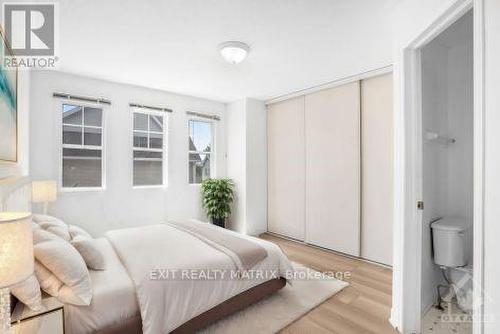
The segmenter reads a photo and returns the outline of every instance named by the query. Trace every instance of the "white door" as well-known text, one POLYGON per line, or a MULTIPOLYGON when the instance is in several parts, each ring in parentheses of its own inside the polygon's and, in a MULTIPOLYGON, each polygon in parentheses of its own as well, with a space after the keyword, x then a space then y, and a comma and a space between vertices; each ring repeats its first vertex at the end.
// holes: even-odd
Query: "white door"
POLYGON ((362 186, 361 235, 361 256, 366 259, 392 266, 392 247, 393 215, 392 211, 393 191, 393 139, 392 74, 388 74, 361 81, 361 125, 362 186))
POLYGON ((360 255, 360 97, 359 82, 352 83, 310 94, 305 97, 306 172, 306 242, 355 256, 360 255))
POLYGON ((304 96, 282 102, 271 104, 268 108, 268 230, 295 239, 304 240, 305 218, 304 198, 305 184, 305 172, 304 103, 304 96))

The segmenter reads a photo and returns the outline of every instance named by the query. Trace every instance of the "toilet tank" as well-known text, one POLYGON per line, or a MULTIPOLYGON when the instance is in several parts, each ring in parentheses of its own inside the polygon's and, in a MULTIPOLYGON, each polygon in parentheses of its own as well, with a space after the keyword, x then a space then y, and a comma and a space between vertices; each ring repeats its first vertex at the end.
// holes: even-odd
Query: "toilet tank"
POLYGON ((443 218, 431 224, 432 231, 434 255, 434 261, 437 265, 449 267, 459 267, 467 265, 466 254, 466 240, 465 236, 466 230, 466 225, 464 220, 455 218, 443 218))

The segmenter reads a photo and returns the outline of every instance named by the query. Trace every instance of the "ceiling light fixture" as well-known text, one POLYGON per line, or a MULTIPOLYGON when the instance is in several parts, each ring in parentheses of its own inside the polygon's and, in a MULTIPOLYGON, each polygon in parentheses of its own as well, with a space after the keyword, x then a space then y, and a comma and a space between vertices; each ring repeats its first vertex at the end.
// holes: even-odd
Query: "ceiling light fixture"
POLYGON ((242 42, 236 41, 227 41, 219 45, 219 50, 222 56, 228 63, 235 64, 241 63, 247 56, 251 48, 246 44, 242 42))

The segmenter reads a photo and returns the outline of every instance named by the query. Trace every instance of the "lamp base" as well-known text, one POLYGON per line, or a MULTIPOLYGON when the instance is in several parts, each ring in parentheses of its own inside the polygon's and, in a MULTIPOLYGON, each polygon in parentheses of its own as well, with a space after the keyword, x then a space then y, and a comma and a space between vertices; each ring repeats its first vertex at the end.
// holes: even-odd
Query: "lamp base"
POLYGON ((7 334, 10 332, 11 322, 10 295, 9 290, 8 288, 2 288, 4 289, 0 289, 0 334, 7 334))

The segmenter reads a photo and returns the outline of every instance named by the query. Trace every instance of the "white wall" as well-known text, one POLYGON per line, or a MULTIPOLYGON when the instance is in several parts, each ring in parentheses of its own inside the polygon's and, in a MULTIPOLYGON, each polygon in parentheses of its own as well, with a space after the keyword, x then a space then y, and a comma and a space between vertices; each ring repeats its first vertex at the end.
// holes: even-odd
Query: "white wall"
POLYGON ((267 231, 267 127, 266 108, 262 101, 248 98, 227 104, 227 112, 228 153, 227 162, 227 175, 236 182, 236 198, 230 223, 231 229, 252 235, 258 235, 267 231))
POLYGON ((461 25, 460 34, 467 33, 467 38, 448 49, 447 79, 448 93, 447 103, 448 115, 447 126, 449 135, 456 139, 456 143, 449 148, 447 156, 448 163, 446 207, 445 215, 453 217, 462 217, 466 220, 467 234, 467 255, 468 263, 472 266, 473 258, 472 242, 473 238, 473 122, 473 27, 472 11, 457 23, 461 25))
MULTIPOLYGON (((484 30, 484 82, 476 82, 478 88, 484 84, 484 171, 474 171, 480 176, 483 172, 484 186, 484 218, 483 243, 484 257, 483 272, 484 314, 489 320, 484 325, 484 334, 497 333, 500 319, 500 264, 498 235, 500 235, 500 204, 500 177, 498 172, 500 168, 500 105, 500 96, 498 88, 500 84, 500 17, 500 2, 496 0, 475 0, 476 10, 478 16, 484 16, 484 26, 475 23, 475 29, 484 30)), ((405 275, 402 269, 403 249, 403 241, 399 237, 404 220, 405 199, 399 195, 405 195, 404 182, 405 178, 404 121, 405 114, 401 106, 403 83, 402 71, 404 48, 409 43, 445 10, 464 1, 456 0, 401 0, 395 5, 393 18, 395 85, 395 173, 395 237, 394 241, 395 253, 393 272, 393 306, 391 314, 391 322, 399 327, 403 324, 402 313, 403 309, 418 312, 409 305, 404 303, 402 280, 405 275)), ((479 43, 476 47, 482 47, 479 43)))
POLYGON ((31 87, 31 137, 30 172, 33 179, 59 179, 59 133, 61 129, 57 126, 60 115, 60 100, 51 97, 53 92, 63 92, 77 95, 105 97, 112 101, 111 106, 105 109, 106 177, 106 189, 102 191, 60 193, 58 201, 50 205, 50 213, 71 223, 83 226, 93 234, 100 235, 106 230, 131 226, 157 223, 166 219, 187 218, 204 218, 198 186, 188 184, 187 152, 188 146, 188 128, 186 110, 220 115, 222 119, 216 123, 216 177, 225 176, 226 162, 225 105, 217 102, 150 89, 92 79, 58 72, 39 71, 32 74, 31 87), (131 148, 131 122, 129 102, 169 107, 173 110, 168 119, 168 188, 132 189, 131 148))
POLYGON ((449 147, 433 142, 425 142, 425 131, 448 135, 447 128, 447 73, 446 69, 447 63, 447 47, 435 42, 433 45, 423 50, 422 55, 423 119, 424 141, 423 148, 423 199, 425 203, 425 209, 423 213, 422 232, 422 300, 421 311, 425 312, 436 300, 436 284, 441 281, 441 275, 438 267, 434 265, 431 244, 431 230, 430 225, 432 220, 445 215, 445 205, 447 190, 446 176, 448 163, 446 158, 449 147))
POLYGON ((431 251, 431 234, 430 221, 440 217, 455 217, 464 219, 467 227, 467 253, 468 263, 472 265, 473 193, 473 101, 472 12, 470 12, 428 45, 422 51, 423 123, 424 135, 428 131, 456 139, 455 143, 446 145, 433 141, 424 140, 423 151, 423 189, 425 208, 423 215, 422 266, 422 311, 426 310, 437 300, 436 286, 443 281, 440 271, 434 263, 431 251))
POLYGON ((485 111, 484 115, 485 121, 485 162, 484 179, 485 183, 484 194, 484 289, 485 298, 484 315, 494 320, 485 323, 485 334, 492 334, 497 333, 500 326, 500 287, 498 283, 500 279, 500 244, 499 240, 500 232, 500 152, 500 96, 499 92, 500 82, 500 1, 496 0, 484 0, 485 46, 485 64, 485 80, 484 85, 485 111))
POLYGON ((253 99, 246 99, 246 169, 247 191, 247 233, 253 235, 258 235, 267 231, 267 114, 267 110, 264 102, 253 99))
POLYGON ((228 223, 230 229, 246 234, 246 174, 246 100, 243 99, 227 104, 227 159, 227 176, 235 182, 235 199, 232 208, 232 214, 228 223))
POLYGON ((0 179, 11 176, 28 175, 29 165, 29 135, 30 127, 29 129, 30 106, 30 72, 27 70, 20 70, 18 74, 17 101, 18 107, 18 160, 16 163, 12 162, 6 162, 0 161, 0 179))
MULTIPOLYGON (((420 314, 420 310, 406 301, 403 286, 403 278, 413 273, 403 272, 404 241, 401 237, 405 222, 407 189, 405 189, 407 153, 405 149, 405 111, 403 107, 404 78, 403 74, 404 58, 404 49, 438 17, 444 11, 461 0, 400 0, 394 6, 392 19, 393 27, 394 83, 394 152, 395 170, 394 178, 394 231, 393 286, 391 318, 391 323, 401 329, 404 324, 408 323, 408 319, 403 319, 404 314, 411 315, 420 314)), ((408 331, 414 328, 402 328, 408 331)), ((414 205, 413 202, 407 205, 414 205)), ((410 279, 419 279, 414 277, 410 279)))

